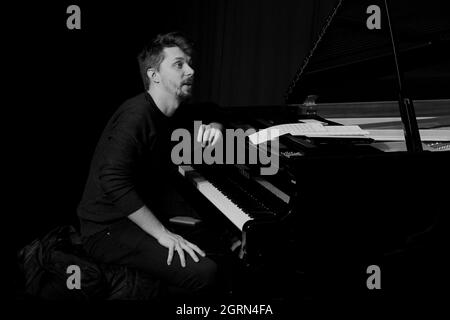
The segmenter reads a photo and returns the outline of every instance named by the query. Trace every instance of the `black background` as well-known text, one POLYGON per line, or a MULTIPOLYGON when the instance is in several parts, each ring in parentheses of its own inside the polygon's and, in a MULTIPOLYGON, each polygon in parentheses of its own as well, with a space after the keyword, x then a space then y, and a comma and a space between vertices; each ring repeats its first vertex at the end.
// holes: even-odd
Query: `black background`
POLYGON ((143 90, 136 59, 136 55, 144 44, 158 33, 176 30, 183 31, 201 46, 196 67, 198 84, 194 96, 195 101, 211 100, 225 106, 282 104, 284 93, 310 45, 333 1, 305 1, 303 7, 294 0, 257 6, 258 1, 249 1, 240 6, 238 1, 222 2, 213 6, 204 1, 149 1, 145 3, 69 1, 29 3, 19 3, 4 12, 12 17, 6 30, 7 44, 3 49, 9 57, 4 62, 12 72, 8 78, 7 95, 13 97, 3 104, 6 111, 4 121, 7 132, 6 173, 13 178, 6 188, 12 191, 12 196, 7 196, 4 214, 14 219, 14 228, 5 227, 8 235, 12 234, 12 246, 14 251, 59 225, 69 223, 77 225, 76 208, 81 196, 95 144, 109 117, 123 101, 143 90), (238 19, 233 28, 244 27, 244 21, 251 21, 251 29, 241 29, 245 36, 261 27, 259 34, 247 38, 241 37, 227 38, 226 45, 240 50, 217 52, 217 31, 207 29, 221 19, 231 22, 238 19), (77 4, 81 9, 81 30, 68 30, 66 26, 67 6, 77 4), (281 34, 279 27, 289 17, 298 17, 296 10, 301 17, 289 20, 285 26, 291 31, 281 34), (220 67, 210 59, 225 54, 220 67), (268 13, 275 7, 281 8, 279 12, 268 13), (224 15, 232 10, 236 15, 224 15))

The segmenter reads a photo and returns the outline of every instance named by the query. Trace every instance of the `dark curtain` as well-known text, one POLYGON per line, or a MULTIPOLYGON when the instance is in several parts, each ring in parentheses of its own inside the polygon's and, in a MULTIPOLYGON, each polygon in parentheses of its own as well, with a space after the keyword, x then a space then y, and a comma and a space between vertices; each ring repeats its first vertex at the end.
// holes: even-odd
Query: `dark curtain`
POLYGON ((269 1, 247 0, 211 1, 203 0, 193 2, 186 17, 186 29, 195 41, 198 53, 195 97, 200 100, 211 100, 223 106, 264 105, 283 104, 285 93, 296 72, 310 48, 320 27, 336 1, 332 0, 291 0, 269 1))

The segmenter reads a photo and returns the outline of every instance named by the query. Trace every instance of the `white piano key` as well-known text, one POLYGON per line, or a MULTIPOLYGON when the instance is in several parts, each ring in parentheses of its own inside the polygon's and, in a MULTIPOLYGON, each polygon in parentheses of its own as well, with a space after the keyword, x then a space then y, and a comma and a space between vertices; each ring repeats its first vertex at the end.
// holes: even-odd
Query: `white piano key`
POLYGON ((196 173, 191 178, 198 190, 226 216, 238 229, 242 231, 244 225, 247 221, 252 220, 252 218, 227 197, 211 183, 197 172, 190 166, 183 166, 183 168, 179 168, 180 174, 185 175, 188 173, 196 173))

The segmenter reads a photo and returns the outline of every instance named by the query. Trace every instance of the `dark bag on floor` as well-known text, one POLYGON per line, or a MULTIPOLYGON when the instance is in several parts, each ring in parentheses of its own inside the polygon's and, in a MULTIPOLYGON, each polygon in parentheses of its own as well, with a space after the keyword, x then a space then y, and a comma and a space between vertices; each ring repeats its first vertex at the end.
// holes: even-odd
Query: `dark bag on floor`
POLYGON ((136 270, 123 266, 98 264, 87 257, 83 249, 79 234, 73 226, 60 226, 51 231, 41 239, 37 239, 18 252, 18 260, 24 282, 24 291, 27 296, 49 300, 81 300, 104 299, 121 299, 146 300, 158 297, 160 289, 160 282, 136 270), (78 266, 80 271, 80 287, 69 289, 73 286, 68 285, 68 278, 72 275, 73 271, 68 272, 68 267, 72 265, 78 266))

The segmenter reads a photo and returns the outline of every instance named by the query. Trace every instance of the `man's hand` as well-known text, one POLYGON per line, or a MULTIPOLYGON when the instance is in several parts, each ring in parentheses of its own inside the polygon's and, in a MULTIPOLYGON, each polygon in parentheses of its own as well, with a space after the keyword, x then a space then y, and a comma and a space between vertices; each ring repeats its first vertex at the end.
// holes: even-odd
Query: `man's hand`
POLYGON ((197 253, 203 257, 207 256, 199 247, 194 244, 189 242, 179 235, 178 235, 167 230, 165 230, 158 236, 157 240, 161 245, 169 249, 167 264, 170 265, 173 259, 174 251, 176 251, 179 255, 182 267, 186 266, 185 256, 184 251, 186 251, 192 258, 197 263, 199 259, 196 254, 197 253))
POLYGON ((145 205, 128 216, 130 220, 135 223, 147 233, 155 238, 159 244, 169 249, 167 264, 170 265, 173 259, 174 251, 177 251, 178 255, 179 255, 182 267, 186 266, 184 251, 186 251, 192 258, 197 263, 199 260, 196 253, 204 257, 207 255, 199 248, 182 237, 167 230, 149 209, 145 205))
POLYGON ((202 124, 199 129, 197 138, 197 142, 201 143, 202 147, 210 146, 214 146, 221 138, 222 140, 222 125, 214 122, 207 125, 203 124, 202 124))

